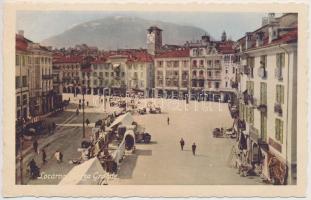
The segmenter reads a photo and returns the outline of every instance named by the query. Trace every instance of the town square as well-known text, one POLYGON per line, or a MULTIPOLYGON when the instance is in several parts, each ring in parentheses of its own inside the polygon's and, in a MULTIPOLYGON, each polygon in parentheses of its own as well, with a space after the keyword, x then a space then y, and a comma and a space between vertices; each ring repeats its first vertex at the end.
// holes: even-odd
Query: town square
MULTIPOLYGON (((162 16, 140 13, 138 18, 130 13, 120 16, 115 13, 102 19, 100 12, 92 14, 57 12, 43 13, 17 13, 17 28, 15 36, 15 99, 16 104, 15 133, 15 183, 19 185, 295 185, 297 181, 297 66, 298 13, 257 13, 231 14, 223 21, 236 19, 236 27, 246 16, 256 21, 256 25, 241 25, 244 31, 230 27, 222 27, 217 29, 186 25, 177 23, 178 17, 164 12, 162 16), (27 27, 27 20, 32 21, 42 15, 48 23, 60 16, 68 15, 68 29, 63 29, 54 35, 43 36, 27 27), (78 21, 77 15, 85 17, 85 21, 78 21), (165 15, 167 20, 174 18, 175 22, 164 22, 165 15)), ((189 13, 189 20, 197 16, 189 13)), ((200 13, 207 19, 208 13, 200 13)))

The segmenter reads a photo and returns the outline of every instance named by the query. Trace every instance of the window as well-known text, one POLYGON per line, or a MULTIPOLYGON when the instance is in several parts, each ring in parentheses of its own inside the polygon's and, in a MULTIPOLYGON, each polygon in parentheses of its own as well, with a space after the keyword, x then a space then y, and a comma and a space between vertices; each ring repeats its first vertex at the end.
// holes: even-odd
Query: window
POLYGON ((255 61, 254 57, 248 57, 247 60, 247 66, 248 66, 250 71, 249 76, 252 77, 253 77, 254 65, 254 61, 255 61))
POLYGON ((111 72, 111 76, 114 76, 114 72, 111 72))
POLYGON ((103 77, 103 72, 99 72, 99 76, 102 77, 103 77))
POLYGON ((163 61, 158 61, 158 67, 163 67, 163 61))
POLYGON ((193 62, 193 66, 196 67, 197 65, 197 61, 195 59, 193 62))
POLYGON ((283 121, 279 119, 276 119, 275 122, 275 139, 280 142, 283 143, 283 121))
POLYGON ((93 83, 95 85, 97 85, 97 80, 94 80, 93 83))
POLYGON ((208 76, 211 77, 212 76, 212 72, 210 71, 208 71, 208 76))
POLYGON ((17 96, 16 98, 16 102, 17 106, 20 106, 21 105, 21 101, 20 96, 17 96))
POLYGON ((246 84, 246 88, 249 95, 253 95, 254 93, 254 82, 252 81, 247 81, 246 84))
POLYGON ((220 84, 218 83, 220 82, 215 82, 215 88, 218 89, 220 84))
POLYGON ((105 77, 108 77, 109 76, 109 72, 105 72, 105 77))
POLYGON ((228 70, 226 69, 225 73, 226 71, 226 74, 228 74, 228 70))
POLYGON ((276 103, 283 104, 284 102, 284 86, 282 85, 276 85, 276 103))
POLYGON ((225 85, 225 87, 228 87, 228 82, 226 80, 225 85))
POLYGON ((16 88, 19 88, 21 86, 20 77, 18 75, 16 78, 16 88))
POLYGON ((246 114, 245 112, 246 116, 244 117, 246 118, 246 122, 247 122, 253 125, 254 121, 254 112, 253 108, 249 107, 245 107, 246 109, 245 110, 246 114))
POLYGON ((200 66, 203 66, 204 64, 204 60, 200 60, 200 66))
POLYGON ((232 71, 233 75, 235 72, 235 68, 233 66, 232 71))
POLYGON ((93 67, 96 71, 97 68, 97 65, 95 63, 93 67))
POLYGON ((20 64, 20 56, 18 55, 16 55, 16 65, 19 66, 20 64))
POLYGON ((208 60, 207 63, 208 63, 208 67, 212 67, 212 60, 208 60))
POLYGON ((244 120, 245 118, 245 105, 242 103, 240 103, 239 110, 239 116, 241 120, 244 120))
POLYGON ((260 92, 260 104, 268 105, 267 104, 267 83, 263 82, 260 83, 260 89, 261 87, 260 92))
POLYGON ((27 105, 27 94, 24 94, 23 97, 23 105, 27 105))
POLYGON ((95 71, 93 74, 93 77, 97 77, 97 73, 95 71))
POLYGON ((22 78, 22 83, 23 87, 27 87, 28 83, 27 85, 27 78, 28 77, 24 76, 22 78))
POLYGON ((260 55, 260 67, 266 68, 267 56, 266 55, 262 55, 261 57, 260 55))
POLYGON ((261 136, 262 140, 266 141, 267 137, 267 116, 262 114, 261 115, 261 136))
POLYGON ((284 67, 285 65, 285 53, 279 53, 277 54, 276 55, 276 66, 279 67, 284 67))

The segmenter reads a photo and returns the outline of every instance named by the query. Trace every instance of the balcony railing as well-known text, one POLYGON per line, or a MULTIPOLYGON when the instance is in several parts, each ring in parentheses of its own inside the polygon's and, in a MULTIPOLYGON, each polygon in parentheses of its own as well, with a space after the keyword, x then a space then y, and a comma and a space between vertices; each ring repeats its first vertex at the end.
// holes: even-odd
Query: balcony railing
POLYGON ((282 109, 282 105, 278 103, 277 102, 274 106, 274 112, 278 114, 280 116, 282 116, 283 112, 282 109))
POLYGON ((262 79, 266 79, 267 77, 267 72, 266 68, 262 67, 261 66, 258 70, 258 76, 262 78, 262 79))
POLYGON ((266 113, 267 111, 267 105, 265 104, 261 104, 256 108, 262 113, 266 113))
POLYGON ((253 96, 253 95, 247 93, 247 91, 243 93, 243 96, 244 102, 247 106, 248 105, 250 104, 255 106, 256 104, 256 100, 253 96))
POLYGON ((53 79, 53 75, 42 75, 42 79, 49 80, 49 79, 53 79))

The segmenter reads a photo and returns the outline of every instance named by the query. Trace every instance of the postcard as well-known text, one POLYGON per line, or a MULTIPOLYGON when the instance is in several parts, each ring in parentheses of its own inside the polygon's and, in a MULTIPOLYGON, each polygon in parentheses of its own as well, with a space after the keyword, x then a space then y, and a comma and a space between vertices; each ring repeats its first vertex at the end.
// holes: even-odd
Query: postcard
POLYGON ((3 187, 4 196, 11 197, 21 196, 126 197, 136 196, 145 197, 247 197, 251 196, 270 197, 304 197, 306 188, 307 150, 307 21, 307 5, 300 3, 199 3, 162 4, 158 3, 126 4, 66 2, 5 2, 4 7, 4 54, 3 77, 4 105, 3 142, 4 146, 3 187))

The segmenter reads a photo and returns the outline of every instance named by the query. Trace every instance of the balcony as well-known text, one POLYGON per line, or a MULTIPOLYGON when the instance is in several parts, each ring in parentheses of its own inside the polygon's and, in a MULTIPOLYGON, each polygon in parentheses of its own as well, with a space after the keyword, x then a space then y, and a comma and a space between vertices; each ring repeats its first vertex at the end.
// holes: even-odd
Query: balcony
POLYGON ((246 129, 246 124, 245 120, 240 120, 239 118, 238 123, 238 127, 241 131, 245 131, 246 129))
POLYGON ((242 73, 246 75, 249 75, 250 71, 250 67, 248 65, 244 65, 242 69, 242 73))
POLYGON ((257 106, 257 109, 262 113, 266 113, 267 111, 267 105, 265 104, 261 104, 257 106))
POLYGON ((278 114, 278 116, 282 116, 282 108, 281 104, 277 103, 274 105, 274 112, 278 114))
POLYGON ((42 79, 44 80, 48 80, 53 79, 53 75, 51 75, 45 74, 47 75, 42 75, 42 79))
POLYGON ((282 68, 280 67, 276 67, 275 70, 275 78, 280 81, 284 80, 283 79, 282 68))
POLYGON ((232 88, 238 89, 238 82, 236 81, 231 81, 230 84, 232 88))
POLYGON ((247 93, 247 92, 246 90, 243 94, 244 103, 247 105, 251 105, 256 106, 257 101, 256 100, 253 96, 253 95, 247 93))
POLYGON ((258 76, 263 79, 266 79, 267 77, 267 72, 266 68, 262 67, 261 66, 258 70, 258 76))

